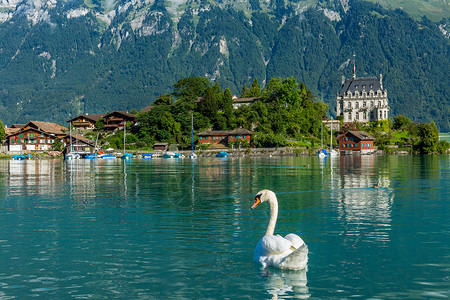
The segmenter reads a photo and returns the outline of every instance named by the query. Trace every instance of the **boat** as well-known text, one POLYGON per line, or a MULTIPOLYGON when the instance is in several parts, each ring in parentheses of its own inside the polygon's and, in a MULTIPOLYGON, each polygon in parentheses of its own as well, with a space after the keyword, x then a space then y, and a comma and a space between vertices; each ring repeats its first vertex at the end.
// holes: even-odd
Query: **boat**
POLYGON ((125 153, 119 157, 122 159, 132 159, 133 157, 134 156, 130 153, 126 153, 128 152, 125 153))
POLYGON ((317 153, 319 158, 325 158, 327 155, 327 153, 325 149, 323 149, 323 120, 321 120, 321 148, 317 153))
POLYGON ((153 153, 146 153, 142 155, 142 158, 145 159, 152 159, 153 157, 153 153))
POLYGON ((183 158, 186 157, 182 154, 177 152, 175 152, 168 151, 164 153, 163 158, 183 158))
POLYGON ((83 158, 88 159, 95 159, 99 156, 96 154, 88 154, 83 158))
POLYGON ((174 152, 170 152, 168 151, 163 154, 163 158, 173 158, 175 157, 175 153, 174 152))
POLYGON ((119 157, 122 159, 132 159, 133 157, 134 156, 130 153, 127 153, 126 150, 126 122, 124 121, 125 123, 123 128, 124 132, 123 146, 124 148, 124 154, 119 157))
POLYGON ((103 154, 105 155, 101 155, 100 158, 105 159, 116 159, 117 157, 116 155, 112 154, 103 154))
POLYGON ((28 154, 24 157, 27 159, 33 159, 33 156, 30 154, 28 154))
POLYGON ((193 113, 191 116, 191 131, 192 143, 192 147, 191 145, 192 152, 189 156, 189 158, 194 159, 196 159, 198 157, 195 153, 194 140, 193 121, 193 113))
POLYGON ((67 155, 66 153, 65 159, 68 160, 81 159, 81 155, 78 153, 68 153, 67 155))
POLYGON ((224 151, 219 152, 217 155, 216 153, 216 157, 221 158, 227 158, 229 157, 229 153, 224 151))
POLYGON ((331 117, 331 122, 330 131, 331 129, 330 136, 330 148, 329 155, 330 157, 334 157, 338 156, 338 152, 337 151, 333 149, 333 129, 332 131, 333 125, 333 120, 331 117))
POLYGON ((327 151, 324 149, 322 149, 318 151, 318 154, 319 158, 323 158, 327 157, 327 151))
POLYGON ((25 160, 25 156, 21 154, 17 154, 19 155, 15 155, 11 158, 14 160, 25 160))
POLYGON ((72 135, 71 131, 72 127, 70 124, 69 128, 70 132, 69 131, 70 139, 70 152, 65 155, 65 159, 68 160, 81 159, 81 155, 79 153, 75 153, 73 152, 72 135))

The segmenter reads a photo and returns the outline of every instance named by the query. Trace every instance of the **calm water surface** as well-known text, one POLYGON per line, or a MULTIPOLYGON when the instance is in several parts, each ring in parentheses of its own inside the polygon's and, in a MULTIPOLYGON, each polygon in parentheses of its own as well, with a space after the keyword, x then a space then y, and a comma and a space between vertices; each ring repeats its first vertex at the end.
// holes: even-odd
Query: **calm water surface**
POLYGON ((450 157, 437 156, 368 156, 344 157, 322 161, 315 157, 202 159, 194 160, 121 160, 64 162, 60 160, 0 161, 0 299, 25 299, 36 297, 51 299, 282 299, 290 298, 437 299, 450 298, 450 157), (254 248, 265 231, 269 216, 269 206, 264 204, 253 211, 249 210, 256 192, 264 188, 273 189, 278 195, 280 209, 276 232, 283 235, 292 232, 299 234, 310 248, 308 271, 299 271, 263 270, 252 261, 254 248), (383 187, 379 189, 370 188, 379 179, 383 187))

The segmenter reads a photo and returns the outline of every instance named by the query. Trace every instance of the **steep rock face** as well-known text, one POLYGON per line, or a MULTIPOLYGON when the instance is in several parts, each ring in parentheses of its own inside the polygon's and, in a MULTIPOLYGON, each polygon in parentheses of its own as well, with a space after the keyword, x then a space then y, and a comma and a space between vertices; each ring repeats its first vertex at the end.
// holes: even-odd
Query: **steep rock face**
POLYGON ((312 1, 286 2, 229 2, 215 5, 191 1, 172 1, 163 3, 146 0, 120 1, 93 1, 89 7, 80 1, 28 1, 22 2, 1 0, 0 9, 0 118, 7 124, 37 119, 62 122, 80 113, 97 113, 119 109, 140 109, 148 105, 160 95, 171 91, 171 86, 180 78, 191 76, 205 76, 238 95, 244 83, 249 86, 255 77, 263 83, 272 77, 294 77, 300 82, 304 82, 317 96, 333 108, 342 75, 349 76, 351 72, 350 61, 356 53, 358 76, 377 76, 383 72, 392 105, 391 114, 402 113, 416 120, 435 120, 441 130, 450 130, 448 119, 449 100, 445 93, 449 83, 449 41, 443 34, 446 23, 435 24, 426 19, 417 22, 401 11, 389 11, 368 3, 329 0, 310 9, 312 1))

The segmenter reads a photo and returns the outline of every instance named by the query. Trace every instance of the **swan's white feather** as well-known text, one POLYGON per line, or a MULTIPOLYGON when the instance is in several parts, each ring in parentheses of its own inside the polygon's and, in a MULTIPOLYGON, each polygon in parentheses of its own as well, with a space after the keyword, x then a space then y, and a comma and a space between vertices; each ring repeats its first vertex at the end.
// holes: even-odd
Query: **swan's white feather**
POLYGON ((254 254, 254 260, 260 263, 265 267, 271 266, 285 269, 298 270, 306 267, 308 259, 307 255, 308 253, 308 248, 301 238, 294 234, 289 234, 285 237, 281 237, 280 235, 273 235, 265 236, 261 239, 256 247, 254 254))
POLYGON ((297 249, 306 243, 302 240, 298 235, 291 233, 287 235, 286 234, 285 239, 290 241, 295 249, 297 249))

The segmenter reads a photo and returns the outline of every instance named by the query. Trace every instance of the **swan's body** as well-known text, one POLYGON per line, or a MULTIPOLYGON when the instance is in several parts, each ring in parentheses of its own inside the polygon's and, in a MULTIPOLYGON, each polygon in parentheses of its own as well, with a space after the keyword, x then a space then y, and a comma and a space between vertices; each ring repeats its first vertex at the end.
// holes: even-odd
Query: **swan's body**
POLYGON ((270 205, 270 219, 265 236, 260 240, 256 247, 254 254, 254 260, 260 263, 265 267, 271 266, 283 269, 298 270, 306 268, 308 260, 308 247, 298 235, 291 233, 283 237, 279 235, 274 235, 274 231, 278 213, 278 202, 275 193, 269 190, 263 190, 258 192, 255 198, 255 202, 252 207, 253 210, 258 204, 268 201, 270 205))

